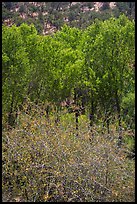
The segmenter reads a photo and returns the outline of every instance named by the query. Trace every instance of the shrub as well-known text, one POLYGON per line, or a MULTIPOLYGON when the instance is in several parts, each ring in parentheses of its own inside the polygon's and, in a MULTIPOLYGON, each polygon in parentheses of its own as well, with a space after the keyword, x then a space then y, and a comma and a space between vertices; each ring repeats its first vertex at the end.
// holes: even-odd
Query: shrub
POLYGON ((118 149, 117 144, 118 132, 112 130, 109 134, 101 132, 96 125, 93 129, 94 136, 90 143, 88 138, 91 138, 91 133, 88 129, 88 125, 85 119, 79 123, 83 127, 79 129, 79 135, 77 138, 76 135, 73 117, 68 117, 68 123, 61 121, 57 124, 51 119, 46 120, 44 115, 37 111, 37 114, 32 113, 33 116, 21 112, 17 127, 11 130, 3 129, 3 136, 2 149, 3 153, 2 162, 2 181, 3 201, 13 201, 36 202, 86 202, 134 202, 135 198, 134 179, 135 181, 134 168, 134 161, 128 158, 125 152, 126 148, 126 144, 123 144, 123 147, 118 149))

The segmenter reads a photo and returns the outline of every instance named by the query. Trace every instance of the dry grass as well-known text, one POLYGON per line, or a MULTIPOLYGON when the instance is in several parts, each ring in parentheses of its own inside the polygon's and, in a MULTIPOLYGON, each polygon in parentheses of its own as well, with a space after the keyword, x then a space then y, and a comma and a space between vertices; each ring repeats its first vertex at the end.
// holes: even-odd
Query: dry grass
POLYGON ((73 114, 69 114, 61 115, 61 119, 58 125, 54 123, 54 116, 50 116, 49 121, 40 112, 35 110, 35 114, 32 116, 22 112, 20 115, 17 127, 11 130, 3 130, 3 135, 2 150, 3 154, 2 161, 2 175, 3 201, 28 202, 81 202, 135 202, 135 166, 134 161, 127 158, 126 150, 127 148, 125 144, 119 150, 117 147, 117 142, 118 134, 112 124, 110 134, 100 131, 99 126, 94 126, 93 130, 94 134, 90 143, 91 133, 88 127, 88 122, 84 116, 81 116, 80 121, 79 136, 76 137, 73 114))

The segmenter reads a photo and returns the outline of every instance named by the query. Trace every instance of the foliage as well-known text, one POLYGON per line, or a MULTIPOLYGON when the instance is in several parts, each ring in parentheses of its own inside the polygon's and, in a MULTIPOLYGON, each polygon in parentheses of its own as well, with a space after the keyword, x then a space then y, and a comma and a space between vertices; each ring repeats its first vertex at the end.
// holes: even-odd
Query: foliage
POLYGON ((135 128, 135 94, 131 92, 129 92, 123 99, 122 104, 123 120, 125 121, 127 129, 128 128, 136 129, 135 128))
MULTIPOLYGON (((107 201, 114 202, 120 201, 127 202, 134 201, 134 162, 127 157, 127 152, 134 151, 134 145, 128 145, 132 141, 126 139, 127 136, 131 137, 130 130, 134 133, 135 125, 134 117, 135 113, 135 89, 134 85, 135 81, 134 71, 135 51, 135 25, 134 20, 129 20, 124 14, 118 18, 111 17, 109 20, 102 21, 95 19, 94 23, 84 29, 75 28, 64 24, 61 29, 52 35, 43 36, 38 34, 37 30, 33 24, 28 25, 24 23, 19 26, 14 25, 10 27, 3 25, 2 30, 2 91, 3 95, 2 99, 3 129, 3 193, 10 193, 14 196, 21 196, 24 201, 53 201, 57 200, 66 201, 84 201, 103 202, 107 201), (122 141, 121 148, 117 146, 118 141, 122 141)), ((60 10, 60 5, 57 1, 55 7, 60 10)))
POLYGON ((122 15, 117 20, 113 17, 103 22, 96 19, 95 22, 83 31, 77 28, 72 28, 66 25, 63 26, 60 31, 51 36, 39 36, 34 25, 30 25, 23 24, 18 27, 14 26, 10 27, 3 26, 3 99, 3 114, 11 113, 17 109, 19 105, 22 105, 26 96, 32 101, 36 102, 39 100, 42 102, 47 101, 51 102, 58 106, 64 100, 68 97, 74 97, 74 94, 81 95, 79 99, 84 106, 83 98, 86 97, 87 104, 85 108, 90 109, 96 109, 93 105, 90 107, 91 100, 94 104, 94 106, 99 107, 102 113, 113 111, 115 115, 116 108, 120 117, 122 99, 126 94, 128 92, 134 92, 134 70, 130 68, 134 61, 134 33, 134 21, 130 21, 126 16, 122 15), (83 94, 82 92, 88 92, 88 96, 83 94), (19 83, 15 80, 20 76, 19 83), (75 93, 76 88, 78 92, 82 93, 75 93), (12 42, 9 47, 10 40, 12 42), (10 85, 11 82, 14 86, 10 85))
POLYGON ((26 53, 23 41, 21 37, 19 29, 15 25, 11 28, 4 26, 3 27, 3 33, 2 44, 4 45, 2 48, 3 56, 2 61, 3 59, 2 68, 2 74, 3 76, 2 81, 3 101, 2 99, 3 110, 3 114, 6 115, 6 113, 10 112, 11 113, 16 110, 19 105, 22 104, 24 96, 26 93, 26 87, 25 87, 28 80, 29 72, 29 60, 26 53))
POLYGON ((135 19, 135 2, 116 2, 116 4, 121 14, 122 13, 123 13, 127 15, 131 18, 135 19))
POLYGON ((109 7, 111 2, 102 2, 101 1, 102 5, 97 12, 95 9, 95 4, 99 2, 34 2, 3 2, 2 5, 2 15, 3 23, 6 23, 6 20, 9 20, 17 25, 19 25, 18 18, 16 18, 16 15, 20 16, 21 13, 22 19, 22 20, 28 24, 29 24, 30 21, 34 23, 37 29, 39 34, 42 34, 44 30, 45 25, 45 21, 48 25, 50 22, 51 26, 51 29, 54 25, 59 31, 61 27, 65 22, 65 19, 69 19, 67 23, 69 26, 81 28, 85 28, 89 26, 89 24, 93 23, 95 20, 97 18, 103 21, 110 18, 112 16, 118 17, 122 14, 124 13, 127 17, 131 19, 135 19, 135 2, 115 2, 115 7, 113 8, 109 7), (34 16, 34 13, 38 13, 38 15, 34 16), (25 14, 25 20, 22 15, 23 14, 25 14), (39 17, 39 23, 37 21, 39 17), (37 22, 39 25, 37 28, 37 22))

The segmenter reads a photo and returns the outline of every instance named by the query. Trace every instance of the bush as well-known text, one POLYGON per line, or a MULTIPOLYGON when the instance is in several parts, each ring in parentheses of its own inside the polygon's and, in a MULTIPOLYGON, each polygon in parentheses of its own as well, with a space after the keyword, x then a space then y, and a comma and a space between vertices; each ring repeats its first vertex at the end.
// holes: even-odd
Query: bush
POLYGON ((110 134, 105 133, 103 134, 98 130, 97 126, 92 127, 94 135, 91 139, 91 133, 88 128, 88 125, 86 121, 80 122, 83 128, 79 128, 79 134, 77 138, 76 135, 73 116, 68 119, 68 125, 62 121, 58 124, 54 123, 53 117, 46 120, 43 110, 38 109, 35 113, 26 114, 25 112, 20 113, 17 127, 8 131, 4 128, 3 135, 2 149, 3 153, 2 162, 2 177, 3 175, 2 183, 3 201, 45 202, 95 202, 135 202, 135 195, 134 182, 135 178, 134 171, 134 161, 130 160, 125 153, 126 145, 119 149, 117 147, 117 143, 118 133, 110 130, 110 134))

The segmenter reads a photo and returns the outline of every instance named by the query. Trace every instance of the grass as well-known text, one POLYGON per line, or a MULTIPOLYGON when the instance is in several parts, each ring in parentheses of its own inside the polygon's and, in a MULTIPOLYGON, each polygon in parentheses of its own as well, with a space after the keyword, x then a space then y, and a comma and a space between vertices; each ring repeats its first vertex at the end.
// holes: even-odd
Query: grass
MULTIPOLYGON (((54 123, 55 119, 53 115, 47 120, 44 115, 41 114, 39 110, 35 110, 35 114, 28 115, 22 112, 19 117, 18 124, 15 129, 8 130, 3 128, 2 157, 2 189, 3 201, 28 202, 110 202, 135 202, 135 165, 134 160, 128 158, 126 151, 129 150, 128 142, 125 142, 121 148, 117 148, 117 143, 118 133, 112 123, 111 126, 109 135, 106 130, 102 133, 100 125, 94 125, 93 130, 94 136, 90 143, 91 133, 88 127, 89 126, 88 121, 85 116, 80 116, 79 123, 80 124, 78 137, 76 137, 74 114, 62 113, 59 124, 54 123)), ((123 137, 126 138, 125 132, 123 132, 123 137)))

